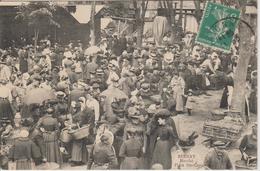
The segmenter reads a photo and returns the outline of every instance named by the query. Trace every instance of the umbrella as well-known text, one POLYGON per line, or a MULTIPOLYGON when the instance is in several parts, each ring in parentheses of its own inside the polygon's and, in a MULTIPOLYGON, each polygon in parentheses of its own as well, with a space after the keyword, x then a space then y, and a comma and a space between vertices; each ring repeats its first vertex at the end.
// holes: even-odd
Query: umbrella
POLYGON ((102 96, 114 98, 119 99, 128 99, 128 97, 124 92, 117 88, 111 88, 109 89, 108 89, 102 92, 101 94, 102 96))
POLYGON ((104 108, 108 116, 109 115, 113 114, 112 106, 111 105, 114 99, 128 99, 128 97, 124 92, 117 88, 110 88, 106 90, 101 93, 100 95, 106 97, 105 100, 104 108))
POLYGON ((27 105, 34 104, 41 104, 43 101, 51 99, 55 99, 56 98, 55 93, 51 90, 46 89, 42 88, 37 88, 30 90, 28 92, 27 91, 23 99, 23 103, 27 105))
POLYGON ((92 55, 96 54, 102 50, 98 47, 96 46, 92 46, 86 49, 84 54, 87 55, 92 55))

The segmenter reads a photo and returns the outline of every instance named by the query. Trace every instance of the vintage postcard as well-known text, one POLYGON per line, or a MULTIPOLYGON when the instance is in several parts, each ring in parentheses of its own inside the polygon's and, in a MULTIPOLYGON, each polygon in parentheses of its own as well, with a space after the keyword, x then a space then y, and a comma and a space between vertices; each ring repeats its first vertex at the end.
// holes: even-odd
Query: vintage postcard
POLYGON ((257 32, 257 0, 0 0, 0 170, 166 170, 259 170, 257 163, 257 132, 258 128, 257 115, 257 32))

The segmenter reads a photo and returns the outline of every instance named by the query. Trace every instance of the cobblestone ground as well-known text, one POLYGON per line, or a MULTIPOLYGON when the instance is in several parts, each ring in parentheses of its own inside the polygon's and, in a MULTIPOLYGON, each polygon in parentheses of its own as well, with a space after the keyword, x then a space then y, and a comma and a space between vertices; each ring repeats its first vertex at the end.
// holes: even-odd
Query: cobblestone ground
MULTIPOLYGON (((202 164, 205 156, 208 152, 209 148, 205 146, 206 145, 201 143, 208 138, 201 135, 204 121, 208 119, 210 116, 210 112, 212 109, 216 109, 218 108, 222 92, 221 90, 217 91, 207 91, 208 95, 206 95, 194 96, 196 103, 194 106, 193 112, 192 116, 188 116, 187 114, 183 114, 180 118, 182 123, 180 127, 181 127, 182 136, 186 136, 195 131, 199 133, 199 138, 196 139, 196 144, 194 148, 192 149, 195 154, 198 155, 199 163, 202 164)), ((239 140, 231 145, 227 150, 229 154, 230 158, 232 162, 233 163, 241 158, 240 151, 239 153, 238 147, 241 140, 240 138, 239 140)), ((66 163, 62 165, 62 169, 67 170, 77 170, 86 169, 86 165, 74 167, 72 167, 67 163, 66 163)), ((250 132, 251 124, 244 129, 242 135, 246 134, 250 132)), ((255 120, 256 122, 256 116, 255 114, 251 114, 251 120, 255 120)), ((175 149, 173 147, 172 152, 172 156, 176 153, 175 149)), ((175 162, 175 158, 173 157, 173 164, 173 166, 175 162)), ((175 119, 175 117, 172 118, 175 119)))

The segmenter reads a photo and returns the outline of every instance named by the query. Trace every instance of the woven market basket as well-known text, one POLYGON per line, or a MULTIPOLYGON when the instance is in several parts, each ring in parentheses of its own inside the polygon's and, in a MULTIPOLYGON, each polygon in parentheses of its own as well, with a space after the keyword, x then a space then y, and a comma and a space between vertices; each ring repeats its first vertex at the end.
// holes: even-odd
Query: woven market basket
POLYGON ((75 130, 72 130, 68 132, 73 138, 73 139, 77 140, 85 138, 89 135, 89 125, 85 125, 87 126, 84 126, 75 130))
POLYGON ((73 135, 69 134, 69 130, 67 129, 63 129, 61 132, 60 136, 60 140, 65 143, 67 143, 71 141, 72 140, 72 136, 73 135))
POLYGON ((235 161, 235 169, 240 170, 256 170, 256 168, 257 170, 256 165, 249 165, 247 166, 245 161, 243 160, 239 160, 235 161))

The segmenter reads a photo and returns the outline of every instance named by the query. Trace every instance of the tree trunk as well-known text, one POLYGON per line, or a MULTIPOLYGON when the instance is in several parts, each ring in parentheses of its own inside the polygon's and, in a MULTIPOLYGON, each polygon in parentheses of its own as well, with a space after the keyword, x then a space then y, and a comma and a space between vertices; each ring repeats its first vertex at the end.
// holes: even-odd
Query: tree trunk
POLYGON ((199 26, 201 18, 203 14, 200 8, 200 1, 198 0, 194 0, 193 3, 194 1, 195 11, 194 15, 199 26))
MULTIPOLYGON (((234 74, 234 87, 232 101, 232 108, 240 112, 243 120, 246 121, 245 110, 245 103, 246 83, 247 71, 249 62, 254 48, 254 44, 252 44, 251 37, 253 36, 248 26, 243 23, 240 23, 239 28, 240 41, 239 54, 239 59, 236 70, 234 74)), ((241 15, 241 19, 247 22, 247 23, 251 23, 249 21, 250 18, 243 13, 241 15)))
POLYGON ((96 2, 94 1, 92 2, 91 11, 91 23, 90 36, 91 40, 90 41, 90 45, 93 46, 96 44, 95 28, 95 12, 96 2))
POLYGON ((143 19, 138 19, 140 20, 136 23, 138 23, 137 26, 137 47, 141 47, 142 45, 143 33, 144 25, 144 21, 141 20, 143 19))
POLYGON ((180 0, 180 12, 178 21, 178 25, 182 27, 183 11, 183 0, 180 0))
POLYGON ((37 47, 37 45, 39 34, 39 30, 40 29, 36 28, 34 30, 34 53, 36 56, 36 52, 38 51, 36 51, 37 47))
POLYGON ((140 47, 142 46, 143 33, 144 27, 145 22, 144 21, 146 11, 148 3, 148 0, 142 0, 140 7, 138 9, 137 1, 134 1, 134 5, 136 8, 136 21, 137 31, 136 29, 137 35, 137 46, 140 47))

